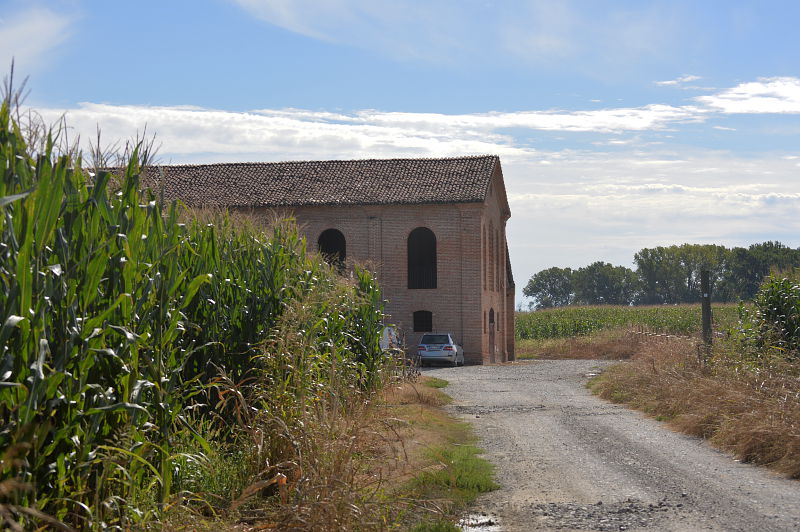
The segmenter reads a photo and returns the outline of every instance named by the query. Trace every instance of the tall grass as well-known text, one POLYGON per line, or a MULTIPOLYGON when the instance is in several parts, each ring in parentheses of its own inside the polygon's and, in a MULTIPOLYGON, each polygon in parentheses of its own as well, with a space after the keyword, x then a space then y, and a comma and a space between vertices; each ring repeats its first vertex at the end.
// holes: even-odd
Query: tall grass
POLYGON ((276 435, 293 431, 322 400, 335 405, 348 389, 357 397, 379 384, 384 359, 378 344, 382 315, 378 288, 369 273, 356 269, 354 280, 346 283, 317 258, 309 256, 291 223, 278 223, 268 232, 234 225, 223 216, 213 224, 180 221, 186 215, 178 204, 162 205, 151 192, 139 190, 139 153, 135 151, 116 179, 107 171, 85 171, 80 156, 57 155, 52 133, 37 154, 31 152, 13 115, 9 97, 0 107, 0 312, 0 523, 27 528, 51 519, 75 528, 126 529, 156 521, 172 506, 203 498, 202 507, 229 508, 244 495, 234 486, 211 488, 202 479, 215 455, 232 465, 248 483, 278 481, 276 465, 294 443, 276 435), (227 503, 203 497, 206 489, 227 493, 227 503), (235 464, 236 451, 252 463, 235 464), (269 435, 268 426, 285 428, 269 435))
POLYGON ((797 368, 775 358, 755 369, 733 340, 716 346, 714 356, 705 365, 698 360, 694 344, 674 341, 646 344, 631 361, 611 367, 589 385, 593 391, 604 398, 640 409, 686 433, 706 438, 718 447, 735 455, 740 460, 768 466, 792 478, 800 478, 800 391, 797 368))

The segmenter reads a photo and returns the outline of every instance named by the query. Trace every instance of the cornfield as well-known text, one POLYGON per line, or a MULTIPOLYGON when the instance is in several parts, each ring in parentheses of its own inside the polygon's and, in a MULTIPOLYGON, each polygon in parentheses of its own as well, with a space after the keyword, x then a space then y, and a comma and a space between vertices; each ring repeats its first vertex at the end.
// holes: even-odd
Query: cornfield
MULTIPOLYGON (((51 526, 86 529, 129 529, 154 521, 170 506, 203 497, 190 491, 212 452, 236 441, 233 426, 253 418, 254 412, 289 426, 335 384, 366 390, 374 386, 383 360, 379 342, 382 313, 378 288, 368 272, 356 269, 354 281, 345 282, 317 258, 306 254, 305 245, 290 222, 277 222, 269 232, 238 226, 223 216, 212 224, 189 220, 179 204, 162 205, 153 193, 139 190, 137 152, 117 177, 106 171, 85 171, 80 158, 56 154, 52 133, 42 153, 31 154, 7 99, 0 110, 0 285, 0 524, 11 527, 51 526), (287 327, 287 312, 297 318, 287 327)), ((258 443, 265 463, 280 461, 279 446, 260 433, 258 443)))
POLYGON ((800 284, 797 270, 789 276, 772 275, 763 282, 754 300, 751 308, 743 307, 739 310, 741 326, 738 336, 746 353, 752 358, 761 359, 767 354, 796 361, 800 353, 800 284))
MULTIPOLYGON (((579 307, 569 306, 531 312, 517 312, 516 317, 516 338, 521 339, 539 339, 562 338, 587 335, 597 331, 605 329, 642 326, 654 332, 683 335, 698 335, 701 330, 701 305, 653 306, 614 306, 608 305, 579 307)), ((738 310, 737 305, 712 305, 712 313, 715 330, 726 330, 737 324, 738 310)))

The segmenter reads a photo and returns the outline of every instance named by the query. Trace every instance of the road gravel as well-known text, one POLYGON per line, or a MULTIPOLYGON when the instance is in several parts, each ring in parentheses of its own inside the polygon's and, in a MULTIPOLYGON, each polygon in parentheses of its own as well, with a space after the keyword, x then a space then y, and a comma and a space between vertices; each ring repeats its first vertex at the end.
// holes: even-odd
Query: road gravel
MULTIPOLYGON (((494 463, 501 488, 478 498, 475 521, 486 523, 486 530, 511 532, 541 530, 654 530, 677 531, 715 530, 736 531, 800 531, 800 484, 758 467, 740 463, 701 440, 668 430, 665 425, 627 408, 597 399, 585 387, 586 380, 601 371, 609 362, 581 360, 548 360, 503 365, 429 369, 424 374, 449 380, 446 392, 455 399, 449 410, 473 425, 489 460, 494 463)), ((481 524, 467 530, 482 530, 481 524)))

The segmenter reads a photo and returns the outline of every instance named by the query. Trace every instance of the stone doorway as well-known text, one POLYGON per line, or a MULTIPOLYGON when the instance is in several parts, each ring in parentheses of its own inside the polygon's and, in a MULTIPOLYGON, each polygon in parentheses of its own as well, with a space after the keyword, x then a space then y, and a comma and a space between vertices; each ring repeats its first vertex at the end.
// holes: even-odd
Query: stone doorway
POLYGON ((495 313, 493 309, 490 309, 489 314, 489 323, 488 328, 489 340, 489 344, 490 362, 495 364, 496 360, 495 335, 495 313))

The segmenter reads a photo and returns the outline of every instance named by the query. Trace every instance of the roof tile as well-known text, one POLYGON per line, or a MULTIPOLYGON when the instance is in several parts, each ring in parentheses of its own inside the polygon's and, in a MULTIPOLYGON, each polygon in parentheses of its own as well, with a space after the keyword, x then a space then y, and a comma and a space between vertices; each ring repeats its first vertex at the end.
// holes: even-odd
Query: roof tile
POLYGON ((162 190, 166 199, 179 199, 191 206, 269 206, 396 204, 456 203, 484 202, 492 175, 500 160, 496 155, 451 158, 381 159, 284 162, 272 163, 235 163, 196 165, 153 166, 146 169, 143 176, 143 184, 152 188, 162 190))

